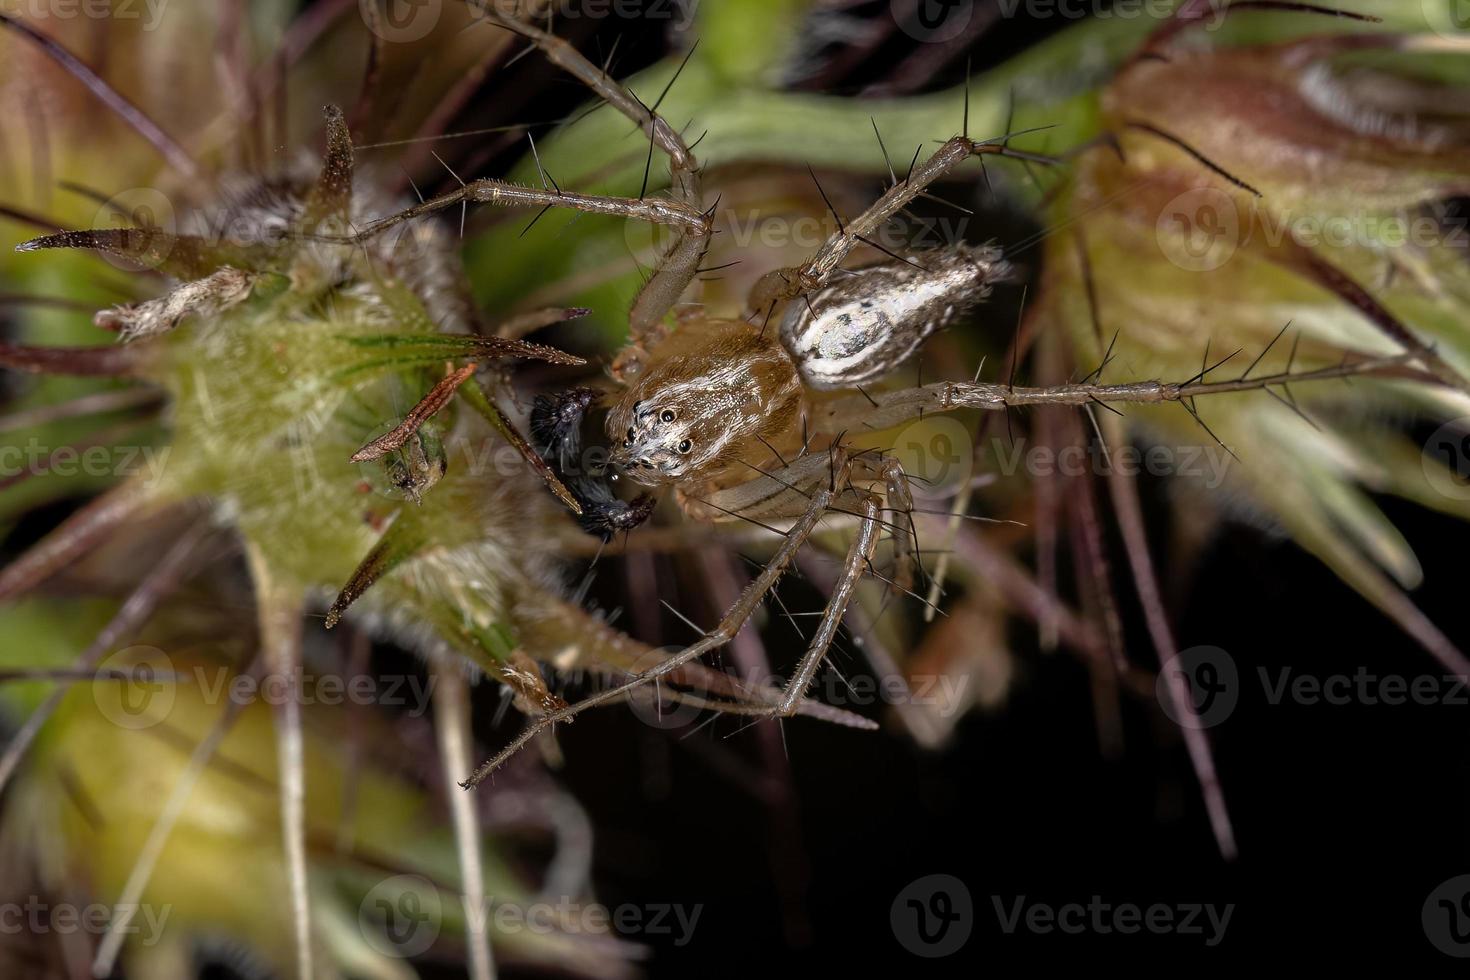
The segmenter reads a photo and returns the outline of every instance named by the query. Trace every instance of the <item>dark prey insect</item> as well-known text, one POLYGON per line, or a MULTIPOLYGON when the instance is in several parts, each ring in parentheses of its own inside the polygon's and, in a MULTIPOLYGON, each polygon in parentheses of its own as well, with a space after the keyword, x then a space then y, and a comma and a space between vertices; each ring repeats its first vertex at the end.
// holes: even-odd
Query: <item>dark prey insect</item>
MULTIPOLYGON (((653 511, 656 501, 652 494, 645 494, 628 503, 617 497, 601 472, 590 472, 582 453, 581 426, 586 413, 600 395, 595 388, 577 387, 554 394, 536 396, 530 418, 532 437, 536 448, 548 461, 581 508, 578 521, 582 528, 606 541, 620 531, 630 531, 645 522, 653 511)), ((606 475, 616 480, 616 473, 606 475)))

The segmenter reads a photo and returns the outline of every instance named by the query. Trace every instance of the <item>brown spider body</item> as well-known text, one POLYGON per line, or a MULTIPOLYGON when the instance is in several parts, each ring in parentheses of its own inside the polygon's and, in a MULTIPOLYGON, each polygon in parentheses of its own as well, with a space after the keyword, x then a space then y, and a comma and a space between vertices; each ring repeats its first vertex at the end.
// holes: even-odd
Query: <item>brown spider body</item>
POLYGON ((607 432, 615 446, 611 462, 636 482, 651 485, 675 483, 713 487, 750 480, 759 462, 768 466, 775 452, 802 447, 799 423, 810 404, 809 392, 851 389, 886 376, 908 361, 928 338, 983 300, 1010 269, 995 247, 958 245, 927 252, 918 258, 870 266, 836 281, 805 303, 790 303, 776 341, 767 329, 742 320, 686 319, 678 330, 654 344, 641 373, 608 415, 607 432))

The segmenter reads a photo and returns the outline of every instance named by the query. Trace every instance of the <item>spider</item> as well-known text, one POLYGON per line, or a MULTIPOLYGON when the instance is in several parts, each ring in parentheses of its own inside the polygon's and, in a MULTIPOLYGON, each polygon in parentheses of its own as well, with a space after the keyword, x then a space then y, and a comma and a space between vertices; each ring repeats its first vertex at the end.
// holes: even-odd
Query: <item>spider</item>
MULTIPOLYGON (((477 0, 468 1, 487 20, 518 34, 637 125, 668 160, 671 179, 668 197, 634 199, 524 186, 482 178, 332 240, 356 245, 412 219, 463 203, 566 208, 643 220, 669 227, 673 237, 628 310, 628 341, 611 363, 611 376, 623 388, 606 415, 613 470, 648 488, 670 488, 686 516, 706 523, 741 519, 782 526, 783 541, 714 628, 659 664, 571 705, 545 710, 462 785, 470 789, 544 729, 672 673, 733 640, 826 516, 855 517, 857 528, 817 628, 784 690, 751 713, 794 716, 827 653, 862 576, 869 572, 883 529, 891 530, 896 560, 893 584, 906 590, 916 558, 910 531, 882 516, 913 513, 908 478, 898 460, 878 450, 852 451, 843 442, 846 431, 885 429, 931 412, 1030 405, 1176 401, 1214 390, 1241 390, 1273 383, 1269 376, 1231 382, 1080 384, 1043 388, 973 382, 941 382, 871 395, 861 387, 906 364, 927 339, 982 303, 1012 271, 995 246, 955 244, 855 270, 841 269, 850 253, 935 182, 972 157, 996 154, 1055 164, 1053 159, 1012 149, 1001 138, 977 141, 962 133, 948 141, 829 238, 805 263, 769 272, 755 283, 742 316, 717 316, 702 308, 674 310, 698 272, 711 239, 714 212, 702 204, 699 164, 677 130, 561 38, 477 0)), ((583 480, 567 492, 587 529, 604 534, 636 524, 652 509, 644 498, 628 506, 583 480)), ((575 393, 559 403, 543 403, 539 439, 565 453, 591 397, 575 393)), ((1334 377, 1401 364, 1408 354, 1296 374, 1292 378, 1334 377)), ((428 397, 442 405, 450 377, 428 397)))

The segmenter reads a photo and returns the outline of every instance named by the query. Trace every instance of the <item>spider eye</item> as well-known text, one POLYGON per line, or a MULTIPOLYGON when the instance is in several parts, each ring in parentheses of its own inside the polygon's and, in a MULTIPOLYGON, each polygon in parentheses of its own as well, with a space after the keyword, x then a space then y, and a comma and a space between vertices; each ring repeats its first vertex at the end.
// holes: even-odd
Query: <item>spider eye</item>
POLYGON ((677 446, 679 453, 688 453, 690 450, 692 445, 691 440, 685 439, 677 446))
POLYGON ((630 427, 627 429, 626 438, 629 444, 634 437, 635 433, 634 428, 630 427))
POLYGON ((675 418, 675 412, 669 409, 664 409, 660 416, 660 417, 663 422, 672 422, 675 418))

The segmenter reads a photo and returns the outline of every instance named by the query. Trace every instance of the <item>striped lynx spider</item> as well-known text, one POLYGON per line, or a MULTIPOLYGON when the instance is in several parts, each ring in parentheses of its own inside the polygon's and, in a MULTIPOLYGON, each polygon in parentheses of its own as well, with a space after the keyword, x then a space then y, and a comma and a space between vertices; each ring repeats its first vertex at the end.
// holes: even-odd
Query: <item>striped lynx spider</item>
MULTIPOLYGON (((571 705, 548 705, 501 751, 461 785, 473 787, 544 729, 663 678, 733 640, 825 517, 837 514, 857 527, 817 628, 784 691, 752 692, 755 703, 709 702, 732 712, 765 716, 795 715, 830 646, 861 578, 869 572, 883 529, 891 532, 896 560, 892 585, 907 590, 916 560, 909 481, 897 459, 878 450, 852 451, 842 441, 846 431, 887 429, 928 413, 1044 404, 1086 406, 1093 403, 1182 401, 1200 394, 1256 388, 1282 381, 1275 376, 1217 382, 1101 384, 1032 387, 978 382, 940 382, 869 395, 861 386, 889 375, 908 361, 928 338, 983 302, 1011 270, 995 246, 955 244, 855 270, 841 268, 849 253, 960 163, 989 154, 1056 162, 1012 149, 1001 141, 955 136, 844 225, 801 265, 772 271, 756 282, 742 317, 681 309, 674 327, 667 322, 699 271, 712 236, 714 210, 704 205, 699 164, 677 130, 562 39, 479 0, 470 1, 480 16, 519 35, 639 127, 668 161, 671 181, 666 197, 605 197, 483 178, 370 223, 355 234, 317 237, 357 245, 413 219, 466 203, 577 210, 651 222, 668 228, 672 237, 628 312, 628 341, 610 367, 622 390, 606 415, 613 473, 649 488, 671 487, 682 511, 697 521, 744 519, 778 531, 784 537, 769 560, 711 631, 657 665, 571 705), (882 515, 908 518, 907 527, 882 515)), ((629 506, 586 477, 564 483, 544 464, 541 474, 588 528, 606 535, 645 519, 653 506, 647 497, 629 506)), ((407 444, 415 428, 445 404, 472 369, 448 375, 392 433, 364 447, 356 458, 375 458, 407 444)), ((557 402, 543 400, 538 439, 565 452, 592 397, 584 389, 557 402)), ((1403 356, 1292 374, 1292 380, 1335 377, 1395 366, 1403 356)))

